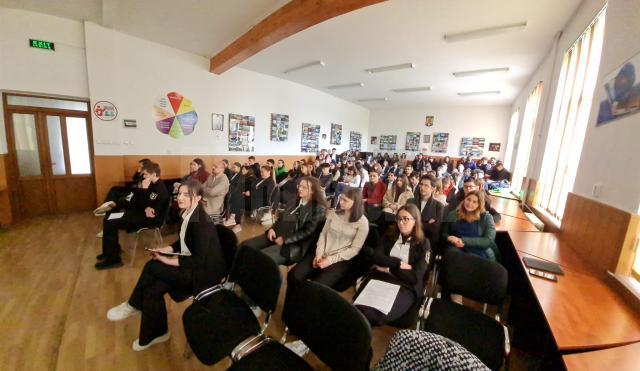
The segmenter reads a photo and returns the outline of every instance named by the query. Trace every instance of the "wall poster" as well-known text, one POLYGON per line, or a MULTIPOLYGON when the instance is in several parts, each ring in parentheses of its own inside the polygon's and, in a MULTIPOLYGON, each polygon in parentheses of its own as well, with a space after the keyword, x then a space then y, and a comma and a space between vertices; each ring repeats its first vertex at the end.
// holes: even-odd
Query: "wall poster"
POLYGON ((625 116, 640 112, 640 84, 639 80, 636 76, 640 75, 640 52, 626 61, 622 66, 606 75, 603 79, 605 94, 605 99, 600 102, 599 110, 597 118, 596 127, 625 116))
POLYGON ((490 143, 489 145, 489 149, 487 150, 494 152, 499 152, 501 147, 501 143, 490 143))
POLYGON ((361 149, 361 140, 362 136, 361 133, 351 131, 350 134, 350 138, 349 149, 353 151, 360 151, 361 149))
POLYGON ((421 134, 420 132, 407 132, 406 137, 406 139, 405 150, 410 151, 419 151, 420 140, 421 134))
POLYGON ((320 125, 316 125, 307 123, 302 123, 301 142, 301 152, 312 153, 318 153, 319 151, 320 125))
POLYGON ((229 136, 228 147, 229 151, 254 152, 255 130, 255 118, 252 116, 246 116, 235 114, 229 114, 229 136))
POLYGON ((341 145, 342 130, 342 126, 343 125, 331 123, 330 144, 332 145, 341 145))
POLYGON ((380 135, 380 136, 379 143, 380 141, 379 149, 382 151, 396 151, 397 135, 380 135))
POLYGON ((168 135, 172 138, 177 139, 190 134, 194 131, 198 118, 197 114, 191 100, 176 92, 172 92, 157 97, 153 108, 152 113, 157 129, 162 133, 168 135))
POLYGON ((431 152, 438 153, 447 153, 448 149, 448 145, 449 133, 433 133, 432 146, 431 152))
POLYGON ((424 135, 423 138, 423 143, 430 143, 430 135, 424 135))
POLYGON ((369 142, 373 145, 377 145, 378 139, 376 136, 371 136, 371 142, 369 142))
POLYGON ((282 142, 287 141, 288 139, 289 115, 271 113, 271 120, 270 131, 271 141, 282 142))
POLYGON ((463 137, 461 140, 460 150, 459 154, 462 156, 466 156, 477 157, 482 156, 483 152, 484 152, 485 138, 481 138, 473 137, 475 138, 467 137, 463 137))

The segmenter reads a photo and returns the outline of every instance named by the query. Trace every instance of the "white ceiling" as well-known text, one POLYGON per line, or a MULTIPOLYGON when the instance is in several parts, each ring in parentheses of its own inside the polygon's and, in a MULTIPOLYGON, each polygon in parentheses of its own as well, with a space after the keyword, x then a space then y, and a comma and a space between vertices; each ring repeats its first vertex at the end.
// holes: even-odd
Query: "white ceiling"
MULTIPOLYGON (((579 4, 581 0, 391 0, 349 13, 322 23, 286 39, 243 62, 240 67, 294 81, 373 109, 423 104, 508 104, 512 102, 549 50, 555 33, 563 28, 579 4), (527 21, 526 29, 478 39, 446 44, 441 35, 511 23, 527 21), (510 70, 507 74, 460 78, 452 77, 451 72, 509 66, 510 70), (415 62, 415 69, 374 74, 365 73, 365 68, 415 62), (457 91, 501 90, 501 95, 489 96, 459 97, 457 91), (282 71, 316 60, 324 60, 325 68, 315 67, 286 74, 282 71), (433 86, 431 92, 395 93, 390 89, 422 86, 433 86), (365 87, 334 90, 328 90, 326 86, 362 81, 365 87), (359 103, 357 99, 388 97, 388 102, 359 103)), ((80 20, 90 20, 135 36, 208 57, 212 56, 268 15, 285 4, 288 0, 187 0, 179 1, 157 0, 0 0, 0 6, 24 9, 80 20)))

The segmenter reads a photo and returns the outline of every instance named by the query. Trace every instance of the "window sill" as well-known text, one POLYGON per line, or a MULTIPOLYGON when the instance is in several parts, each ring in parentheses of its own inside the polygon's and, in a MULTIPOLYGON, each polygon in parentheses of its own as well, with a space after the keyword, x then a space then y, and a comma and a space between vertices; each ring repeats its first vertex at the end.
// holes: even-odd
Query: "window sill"
POLYGON ((561 221, 556 218, 549 213, 541 207, 539 206, 533 206, 533 209, 538 213, 543 216, 544 221, 545 225, 550 224, 552 224, 552 228, 558 230, 562 229, 561 228, 561 221))
POLYGON ((611 273, 613 272, 608 272, 608 273, 614 281, 621 285, 625 290, 629 297, 633 300, 636 307, 640 307, 640 283, 635 279, 631 277, 619 274, 611 273))

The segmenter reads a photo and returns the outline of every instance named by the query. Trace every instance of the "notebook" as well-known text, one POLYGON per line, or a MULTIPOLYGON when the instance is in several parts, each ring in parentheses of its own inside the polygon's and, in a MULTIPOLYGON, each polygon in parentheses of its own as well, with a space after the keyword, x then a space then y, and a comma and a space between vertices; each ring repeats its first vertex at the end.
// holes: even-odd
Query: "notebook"
POLYGON ((551 262, 543 260, 533 258, 529 257, 523 257, 523 262, 527 267, 549 272, 554 273, 560 275, 564 274, 562 270, 558 264, 551 262))

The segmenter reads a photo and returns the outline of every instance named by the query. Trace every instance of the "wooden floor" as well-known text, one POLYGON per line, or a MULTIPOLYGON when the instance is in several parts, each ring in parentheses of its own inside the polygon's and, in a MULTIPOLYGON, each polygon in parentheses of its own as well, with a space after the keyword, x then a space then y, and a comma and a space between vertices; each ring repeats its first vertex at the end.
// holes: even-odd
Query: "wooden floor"
MULTIPOLYGON (((101 240, 94 236, 101 228, 101 218, 95 217, 89 212, 31 219, 0 230, 0 341, 0 370, 224 370, 230 364, 225 360, 211 367, 202 365, 195 357, 183 359, 185 340, 181 317, 189 302, 177 303, 167 300, 171 338, 167 343, 154 346, 142 352, 133 352, 130 345, 138 337, 139 316, 119 322, 111 322, 106 319, 107 310, 127 299, 147 258, 143 250, 139 246, 134 266, 102 271, 94 270, 95 256, 101 251, 101 240)), ((382 356, 395 330, 389 327, 374 328, 374 350, 373 365, 382 356)), ((280 319, 284 290, 283 286, 276 315, 270 326, 269 334, 279 339, 284 328, 280 319)), ((240 241, 262 232, 262 226, 248 224, 239 235, 240 241)), ((128 248, 134 240, 128 236, 122 236, 125 261, 131 257, 128 248)), ((328 369, 310 353, 306 358, 316 369, 328 369)), ((174 234, 164 239, 171 243, 178 237, 174 234)), ((354 292, 346 292, 345 297, 350 299, 354 292)))

